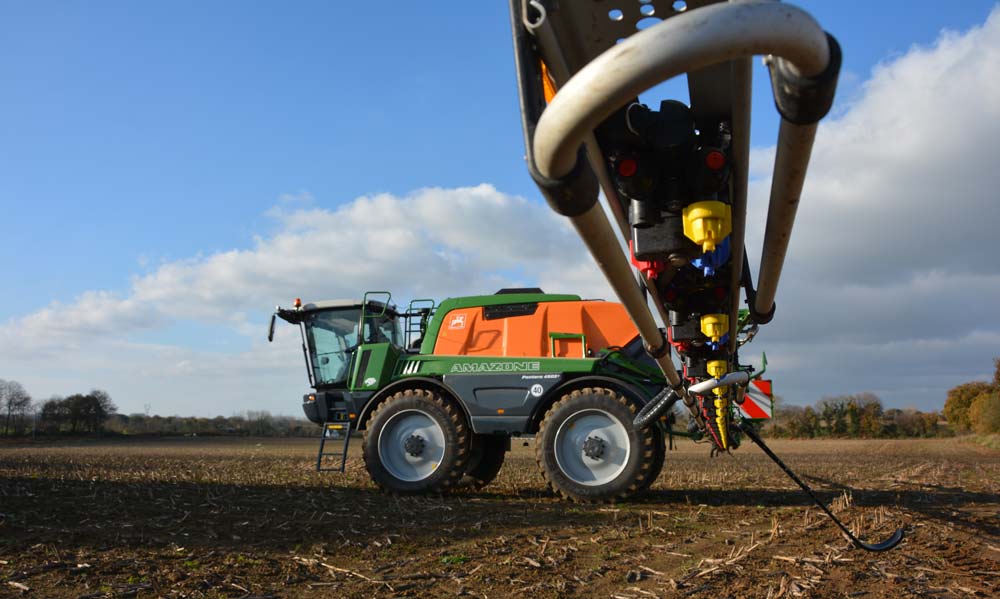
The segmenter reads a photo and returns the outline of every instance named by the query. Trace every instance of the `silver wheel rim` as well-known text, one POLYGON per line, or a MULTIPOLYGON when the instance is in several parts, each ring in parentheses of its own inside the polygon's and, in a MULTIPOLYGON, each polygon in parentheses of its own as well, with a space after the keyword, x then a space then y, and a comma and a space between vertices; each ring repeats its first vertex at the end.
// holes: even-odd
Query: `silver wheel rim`
POLYGON ((380 462, 387 472, 394 477, 405 482, 418 482, 431 476, 438 468, 444 456, 446 446, 444 431, 431 416, 420 410, 410 409, 393 414, 382 428, 378 438, 378 453, 380 462))
POLYGON ((626 468, 630 453, 629 432, 620 420, 606 411, 597 409, 587 409, 574 413, 561 424, 555 434, 554 442, 555 458, 560 471, 573 482, 587 486, 597 486, 606 484, 616 479, 626 468), (585 452, 585 446, 590 450, 585 452), (599 452, 599 457, 594 456, 599 452))

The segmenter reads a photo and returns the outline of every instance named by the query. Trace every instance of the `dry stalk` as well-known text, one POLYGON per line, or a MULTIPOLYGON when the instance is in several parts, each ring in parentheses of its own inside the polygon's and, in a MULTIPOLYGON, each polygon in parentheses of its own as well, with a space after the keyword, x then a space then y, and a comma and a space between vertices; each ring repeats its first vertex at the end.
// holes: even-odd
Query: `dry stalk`
POLYGON ((395 592, 395 588, 391 584, 384 580, 379 580, 373 579, 355 571, 320 562, 322 563, 318 564, 327 569, 359 578, 374 584, 383 585, 393 592, 395 592))

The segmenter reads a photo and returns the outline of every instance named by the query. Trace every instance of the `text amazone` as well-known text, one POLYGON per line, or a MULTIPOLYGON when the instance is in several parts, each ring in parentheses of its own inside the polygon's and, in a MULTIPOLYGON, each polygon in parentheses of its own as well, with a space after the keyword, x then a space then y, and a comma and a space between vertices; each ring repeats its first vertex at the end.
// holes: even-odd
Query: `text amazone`
POLYGON ((513 372, 536 371, 540 371, 540 362, 536 361, 527 361, 523 362, 503 362, 481 363, 457 363, 452 366, 450 370, 451 373, 475 373, 498 372, 513 372))

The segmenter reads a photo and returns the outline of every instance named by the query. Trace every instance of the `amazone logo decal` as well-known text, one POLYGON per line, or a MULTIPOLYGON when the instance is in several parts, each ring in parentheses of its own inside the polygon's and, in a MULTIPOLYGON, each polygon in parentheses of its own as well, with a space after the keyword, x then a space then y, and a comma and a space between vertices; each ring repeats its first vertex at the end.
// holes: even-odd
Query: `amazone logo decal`
POLYGON ((536 371, 540 371, 540 362, 534 361, 528 361, 524 362, 505 362, 483 363, 457 363, 452 366, 450 370, 451 373, 473 373, 496 372, 515 372, 536 371))

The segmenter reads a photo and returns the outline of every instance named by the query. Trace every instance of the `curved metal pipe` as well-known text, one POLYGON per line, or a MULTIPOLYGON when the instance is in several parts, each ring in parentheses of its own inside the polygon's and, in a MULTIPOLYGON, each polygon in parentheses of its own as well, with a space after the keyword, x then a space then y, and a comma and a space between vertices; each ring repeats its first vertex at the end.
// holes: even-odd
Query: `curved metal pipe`
POLYGON ((560 91, 541 115, 533 139, 535 161, 539 172, 546 177, 557 179, 571 172, 576 160, 577 150, 587 134, 626 102, 658 83, 684 73, 717 63, 756 54, 772 54, 787 59, 805 76, 817 75, 827 67, 830 55, 826 33, 809 14, 796 7, 764 0, 706 6, 670 18, 661 23, 633 35, 603 53, 577 72, 560 91))

